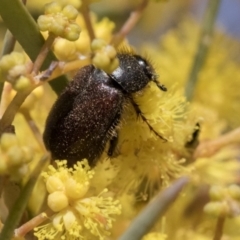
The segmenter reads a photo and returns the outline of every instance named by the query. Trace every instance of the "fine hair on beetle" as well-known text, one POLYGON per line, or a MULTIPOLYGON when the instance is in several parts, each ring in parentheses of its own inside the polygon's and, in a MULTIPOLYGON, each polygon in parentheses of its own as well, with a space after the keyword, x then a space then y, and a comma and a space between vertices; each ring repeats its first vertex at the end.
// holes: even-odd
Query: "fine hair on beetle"
POLYGON ((158 137, 166 141, 149 123, 138 105, 134 100, 132 94, 137 93, 144 89, 150 81, 154 82, 159 89, 163 91, 167 91, 166 87, 157 81, 157 76, 152 66, 149 61, 137 54, 127 51, 123 51, 116 54, 120 64, 113 72, 109 74, 97 68, 93 64, 80 68, 73 79, 63 91, 53 105, 51 110, 47 118, 43 138, 46 148, 50 151, 53 159, 67 159, 70 167, 76 162, 85 158, 88 159, 89 165, 93 167, 105 149, 107 142, 109 142, 109 146, 107 153, 109 157, 113 156, 115 150, 118 142, 118 134, 117 127, 120 121, 125 103, 130 103, 136 113, 137 117, 141 118, 153 133, 158 137))

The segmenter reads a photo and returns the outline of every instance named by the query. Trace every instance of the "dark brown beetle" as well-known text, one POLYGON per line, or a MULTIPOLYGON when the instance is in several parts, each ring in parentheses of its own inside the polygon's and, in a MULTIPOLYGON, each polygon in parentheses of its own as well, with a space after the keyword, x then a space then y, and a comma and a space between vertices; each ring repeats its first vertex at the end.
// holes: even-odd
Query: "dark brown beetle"
POLYGON ((124 104, 130 101, 136 112, 156 135, 163 139, 151 126, 146 119, 133 99, 132 94, 141 90, 151 81, 155 82, 161 90, 166 91, 167 89, 157 81, 155 72, 152 66, 141 56, 130 53, 119 53, 117 56, 119 60, 119 67, 110 74, 98 69, 92 65, 86 66, 80 69, 71 82, 61 94, 53 106, 46 121, 45 131, 43 137, 46 148, 52 153, 53 159, 67 159, 70 166, 74 164, 75 162, 84 158, 88 159, 90 166, 94 166, 104 149, 109 139, 110 141, 108 156, 112 155, 116 146, 117 140, 117 134, 116 127, 120 120, 124 104))

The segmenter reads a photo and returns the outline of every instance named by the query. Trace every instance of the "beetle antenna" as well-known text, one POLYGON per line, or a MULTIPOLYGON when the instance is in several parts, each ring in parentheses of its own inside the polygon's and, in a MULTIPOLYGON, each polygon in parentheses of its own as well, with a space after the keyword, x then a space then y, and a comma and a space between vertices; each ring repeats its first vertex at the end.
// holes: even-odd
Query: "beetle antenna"
POLYGON ((157 86, 157 87, 163 91, 167 91, 167 89, 164 85, 159 83, 157 80, 153 80, 153 81, 157 86))

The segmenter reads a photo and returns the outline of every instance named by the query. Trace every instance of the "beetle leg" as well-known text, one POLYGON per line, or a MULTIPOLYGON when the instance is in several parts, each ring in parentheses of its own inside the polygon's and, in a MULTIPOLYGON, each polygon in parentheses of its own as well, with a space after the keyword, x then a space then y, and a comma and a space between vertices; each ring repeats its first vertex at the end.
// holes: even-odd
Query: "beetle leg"
POLYGON ((111 127, 108 132, 109 145, 109 149, 108 149, 107 153, 109 157, 113 157, 114 154, 116 150, 116 148, 118 141, 118 134, 117 127, 118 127, 121 115, 121 111, 123 110, 119 110, 119 111, 116 115, 113 123, 111 127))
POLYGON ((131 103, 134 108, 135 111, 138 117, 139 115, 142 119, 148 126, 150 130, 150 131, 154 132, 155 135, 160 138, 164 140, 165 141, 167 141, 167 139, 162 136, 156 131, 154 129, 150 124, 147 119, 141 111, 139 107, 135 101, 134 101, 132 97, 129 97, 129 99, 131 103))
POLYGON ((194 131, 193 131, 191 140, 185 143, 185 146, 186 148, 194 150, 198 145, 199 143, 199 136, 201 129, 200 124, 197 122, 195 126, 194 131))
POLYGON ((115 130, 111 137, 108 151, 107 153, 109 157, 112 157, 116 149, 116 148, 118 141, 118 132, 115 130))

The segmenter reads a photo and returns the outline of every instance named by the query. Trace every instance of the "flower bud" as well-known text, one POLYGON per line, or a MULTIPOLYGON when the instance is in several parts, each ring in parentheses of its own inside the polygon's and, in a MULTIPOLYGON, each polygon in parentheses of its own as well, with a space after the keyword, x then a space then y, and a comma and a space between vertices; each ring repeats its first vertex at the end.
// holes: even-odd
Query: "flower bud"
POLYGON ((55 2, 51 2, 45 5, 45 14, 51 14, 60 12, 62 9, 61 5, 59 3, 55 2))
POLYGON ((78 12, 76 8, 71 5, 68 5, 64 7, 62 11, 63 14, 70 20, 75 20, 77 18, 78 14, 78 12))
POLYGON ((30 79, 24 76, 21 76, 14 85, 14 89, 17 91, 23 91, 29 88, 31 85, 30 79))
POLYGON ((56 191, 54 192, 50 194, 49 193, 48 200, 48 205, 52 211, 56 212, 60 211, 68 206, 68 199, 66 195, 61 191, 56 191))
POLYGON ((47 31, 50 27, 52 20, 51 22, 51 17, 43 15, 40 15, 37 20, 37 21, 40 31, 47 31))
POLYGON ((50 25, 49 31, 54 33, 55 35, 60 36, 64 33, 64 30, 67 24, 67 19, 62 18, 62 16, 55 16, 54 19, 55 20, 51 22, 51 27, 50 25))
POLYGON ((34 153, 33 154, 33 149, 32 149, 28 147, 22 147, 22 149, 24 156, 24 160, 23 158, 24 163, 28 163, 32 160, 34 153))
POLYGON ((6 55, 1 58, 0 63, 0 67, 2 70, 3 71, 7 71, 11 68, 16 65, 24 64, 26 59, 25 55, 22 53, 17 52, 13 52, 10 54, 6 55))
POLYGON ((9 167, 13 167, 21 165, 23 163, 23 159, 24 155, 22 150, 19 146, 15 145, 15 146, 10 147, 7 152, 8 159, 7 164, 9 167))
POLYGON ((233 184, 228 187, 228 191, 231 197, 236 200, 240 200, 240 187, 238 185, 234 184, 233 184))
POLYGON ((205 205, 204 210, 207 213, 217 217, 222 216, 229 216, 230 212, 230 209, 227 203, 225 201, 223 202, 210 202, 205 205))
POLYGON ((76 41, 79 37, 80 32, 80 28, 76 23, 72 23, 67 26, 69 27, 66 27, 64 32, 63 37, 70 41, 76 41))
POLYGON ((62 181, 57 177, 53 176, 51 176, 47 179, 46 183, 46 187, 48 192, 51 193, 56 192, 54 191, 59 191, 64 190, 64 185, 62 181))
POLYGON ((224 188, 220 186, 212 186, 210 189, 209 193, 210 197, 213 201, 223 200, 224 199, 226 194, 225 195, 226 191, 225 188, 224 188))
POLYGON ((1 147, 3 151, 7 151, 10 147, 18 144, 17 138, 15 134, 8 133, 4 133, 1 137, 0 142, 1 147))
POLYGON ((111 45, 107 45, 105 49, 106 54, 110 57, 109 58, 113 59, 114 58, 116 57, 117 53, 116 49, 112 46, 111 45))
POLYGON ((81 184, 77 183, 74 179, 70 178, 66 181, 65 186, 65 191, 67 196, 72 199, 78 199, 85 195, 87 192, 89 188, 89 185, 87 184, 81 184))
POLYGON ((104 69, 110 64, 110 60, 106 53, 102 52, 100 53, 96 53, 93 59, 93 63, 97 68, 104 69))
POLYGON ((93 52, 100 50, 105 47, 106 47, 107 43, 106 44, 105 40, 101 39, 94 39, 91 44, 92 51, 95 51, 93 52))
POLYGON ((20 65, 16 65, 12 67, 9 71, 9 76, 12 78, 16 78, 22 75, 26 74, 26 65, 24 64, 18 64, 20 65))

